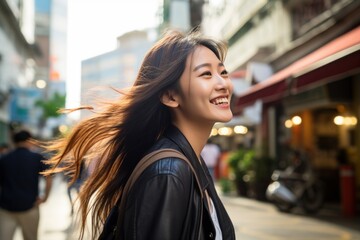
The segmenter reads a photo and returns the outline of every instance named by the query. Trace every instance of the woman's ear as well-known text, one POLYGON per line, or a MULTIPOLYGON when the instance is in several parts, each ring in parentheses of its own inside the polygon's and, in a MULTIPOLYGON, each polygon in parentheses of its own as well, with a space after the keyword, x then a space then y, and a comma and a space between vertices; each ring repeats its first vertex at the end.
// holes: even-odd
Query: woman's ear
POLYGON ((173 91, 167 90, 169 91, 164 92, 162 96, 161 97, 160 101, 165 105, 169 107, 175 108, 179 106, 179 104, 177 100, 175 99, 178 99, 174 96, 176 95, 173 91))

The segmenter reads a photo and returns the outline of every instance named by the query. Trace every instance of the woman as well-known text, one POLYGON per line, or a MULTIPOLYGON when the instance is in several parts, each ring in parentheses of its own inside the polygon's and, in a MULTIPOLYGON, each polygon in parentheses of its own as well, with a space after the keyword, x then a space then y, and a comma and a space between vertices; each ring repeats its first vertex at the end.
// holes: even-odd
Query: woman
POLYGON ((73 171, 78 175, 81 163, 85 159, 102 159, 97 161, 94 171, 85 184, 80 194, 82 225, 84 229, 87 213, 92 210, 92 225, 94 236, 98 236, 111 209, 121 196, 121 190, 138 161, 149 152, 164 148, 172 148, 181 152, 189 159, 199 178, 206 199, 202 199, 193 174, 186 162, 175 157, 171 157, 159 160, 146 169, 134 185, 127 198, 123 224, 119 228, 123 239, 235 239, 233 226, 216 192, 209 173, 200 153, 207 140, 214 123, 229 121, 232 117, 230 106, 230 99, 232 92, 232 84, 223 63, 226 49, 224 44, 200 37, 198 33, 193 32, 186 36, 172 30, 163 36, 146 55, 133 86, 128 92, 124 92, 119 101, 109 104, 105 110, 93 117, 80 123, 67 138, 63 139, 52 145, 51 149, 62 149, 50 160, 56 166, 62 162, 66 163, 65 168, 56 170, 73 171))

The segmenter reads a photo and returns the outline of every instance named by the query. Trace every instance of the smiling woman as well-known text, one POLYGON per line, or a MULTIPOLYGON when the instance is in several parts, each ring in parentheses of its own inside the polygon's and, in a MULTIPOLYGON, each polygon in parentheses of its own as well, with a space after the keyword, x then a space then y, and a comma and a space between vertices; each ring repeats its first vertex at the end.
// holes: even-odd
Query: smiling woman
POLYGON ((103 111, 79 123, 70 135, 50 145, 48 149, 57 153, 49 162, 54 165, 54 169, 46 174, 61 171, 75 172, 75 178, 79 175, 80 164, 85 161, 90 162, 94 170, 80 193, 82 224, 83 230, 89 211, 92 215, 93 238, 103 239, 102 229, 114 229, 115 234, 112 239, 217 239, 235 239, 234 229, 230 219, 216 191, 210 174, 200 153, 206 143, 215 122, 227 122, 233 117, 229 105, 233 88, 226 69, 223 65, 226 47, 223 43, 202 36, 195 31, 186 35, 175 31, 170 31, 163 36, 150 50, 145 57, 133 86, 116 101, 108 104, 103 111), (144 155, 166 149, 176 150, 189 160, 188 164, 177 156, 158 157, 157 161, 144 168, 142 173, 137 172, 138 166, 142 166, 144 155), (109 212, 114 213, 119 203, 125 206, 115 218, 115 226, 104 224, 108 218, 109 212), (135 181, 128 195, 122 193, 133 172, 140 177, 135 181), (64 166, 61 170, 58 166, 64 166))

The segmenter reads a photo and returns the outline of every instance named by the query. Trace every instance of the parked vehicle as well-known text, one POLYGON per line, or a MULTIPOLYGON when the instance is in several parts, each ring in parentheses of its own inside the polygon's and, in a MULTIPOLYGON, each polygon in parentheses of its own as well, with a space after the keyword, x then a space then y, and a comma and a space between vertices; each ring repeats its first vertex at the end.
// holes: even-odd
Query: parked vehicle
POLYGON ((288 170, 283 171, 275 170, 272 175, 272 183, 268 187, 266 193, 266 197, 275 204, 276 207, 281 211, 285 212, 289 212, 295 207, 302 207, 305 212, 310 213, 316 213, 322 206, 324 202, 324 191, 323 184, 317 178, 313 171, 309 170, 303 174, 297 174, 292 172, 288 170))

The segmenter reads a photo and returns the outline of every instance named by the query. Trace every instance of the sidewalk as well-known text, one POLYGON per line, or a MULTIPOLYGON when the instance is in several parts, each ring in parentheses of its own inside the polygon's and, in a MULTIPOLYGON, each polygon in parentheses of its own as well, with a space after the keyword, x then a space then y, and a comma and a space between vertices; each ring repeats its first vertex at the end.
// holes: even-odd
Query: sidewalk
POLYGON ((333 206, 325 206, 317 215, 306 215, 300 209, 296 209, 291 213, 281 213, 271 203, 261 202, 246 198, 235 196, 222 196, 221 197, 232 220, 235 228, 237 239, 248 240, 302 240, 306 239, 317 240, 327 240, 360 239, 360 218, 347 218, 341 217, 339 209, 333 206))

